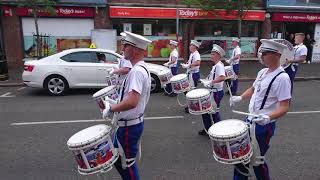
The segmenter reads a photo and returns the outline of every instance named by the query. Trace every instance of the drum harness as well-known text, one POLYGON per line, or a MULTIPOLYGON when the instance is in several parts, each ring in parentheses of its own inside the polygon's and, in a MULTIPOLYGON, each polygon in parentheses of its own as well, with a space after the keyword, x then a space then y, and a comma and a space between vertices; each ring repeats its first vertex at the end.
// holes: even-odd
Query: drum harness
MULTIPOLYGON (((255 117, 250 116, 245 120, 247 120, 251 142, 253 146, 253 154, 250 159, 250 161, 249 163, 253 166, 258 166, 265 163, 265 157, 261 155, 261 153, 259 145, 257 141, 255 131, 256 125, 257 124, 252 121, 255 117)), ((282 71, 273 77, 268 86, 267 90, 265 94, 261 105, 259 109, 260 110, 262 110, 264 107, 270 91, 273 83, 276 78, 281 74, 285 72, 286 71, 282 71)), ((243 167, 247 169, 249 173, 242 172, 236 165, 235 168, 241 175, 248 176, 248 177, 252 176, 250 172, 250 168, 248 167, 243 163, 243 167)), ((266 71, 258 78, 262 78, 262 77, 267 71, 266 69, 266 71)), ((276 121, 272 121, 270 122, 274 122, 276 121)))
MULTIPOLYGON (((117 137, 117 131, 120 126, 123 127, 125 127, 141 123, 142 121, 143 123, 143 115, 145 114, 139 115, 139 118, 129 119, 122 121, 121 126, 119 120, 116 120, 116 113, 113 117, 112 124, 115 125, 115 136, 118 146, 119 153, 122 158, 121 159, 121 164, 123 169, 125 169, 132 166, 135 162, 136 161, 135 158, 126 158, 123 147, 122 146, 117 137), (128 121, 132 121, 133 122, 132 124, 128 123, 128 121)), ((125 84, 127 79, 127 75, 126 77, 121 86, 121 87, 118 92, 120 96, 120 98, 118 102, 120 102, 123 100, 125 88, 125 84)), ((140 160, 142 155, 141 148, 141 139, 140 137, 139 144, 139 160, 140 160)), ((146 67, 139 65, 140 66, 144 69, 145 69, 148 75, 149 78, 150 76, 150 74, 146 67)))

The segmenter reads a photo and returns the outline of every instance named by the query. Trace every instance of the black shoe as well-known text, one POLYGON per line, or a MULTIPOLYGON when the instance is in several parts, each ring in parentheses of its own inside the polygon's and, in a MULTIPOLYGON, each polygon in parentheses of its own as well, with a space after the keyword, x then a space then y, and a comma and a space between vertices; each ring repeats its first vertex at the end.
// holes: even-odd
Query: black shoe
POLYGON ((189 111, 188 107, 185 107, 184 111, 185 109, 185 113, 189 113, 189 111))
POLYGON ((208 135, 204 129, 202 130, 201 130, 197 133, 200 135, 204 136, 208 136, 208 135))

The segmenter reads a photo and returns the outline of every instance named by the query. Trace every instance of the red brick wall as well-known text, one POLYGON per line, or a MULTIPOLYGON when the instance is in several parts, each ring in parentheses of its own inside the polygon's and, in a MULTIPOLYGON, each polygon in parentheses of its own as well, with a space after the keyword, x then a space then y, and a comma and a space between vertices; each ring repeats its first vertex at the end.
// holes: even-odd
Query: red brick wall
POLYGON ((23 61, 22 60, 24 56, 23 55, 23 48, 22 29, 20 21, 20 18, 13 13, 13 16, 7 17, 2 17, 3 25, 4 42, 5 46, 6 56, 9 67, 18 67, 23 65, 23 61))

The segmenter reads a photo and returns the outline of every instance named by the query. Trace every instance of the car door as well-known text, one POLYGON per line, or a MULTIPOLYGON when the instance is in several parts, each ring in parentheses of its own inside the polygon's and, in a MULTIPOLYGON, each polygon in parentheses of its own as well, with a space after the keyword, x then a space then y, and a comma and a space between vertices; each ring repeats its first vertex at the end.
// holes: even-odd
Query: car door
POLYGON ((99 62, 98 75, 98 86, 101 87, 105 87, 107 85, 106 82, 106 77, 108 73, 109 70, 114 67, 118 67, 119 57, 114 54, 106 52, 100 52, 98 53, 103 53, 106 59, 104 63, 99 62))
POLYGON ((98 80, 97 82, 98 74, 98 67, 99 67, 96 62, 96 57, 95 52, 89 51, 83 51, 79 52, 74 52, 66 55, 60 58, 66 62, 63 64, 68 81, 69 81, 69 85, 73 87, 98 87, 98 80))

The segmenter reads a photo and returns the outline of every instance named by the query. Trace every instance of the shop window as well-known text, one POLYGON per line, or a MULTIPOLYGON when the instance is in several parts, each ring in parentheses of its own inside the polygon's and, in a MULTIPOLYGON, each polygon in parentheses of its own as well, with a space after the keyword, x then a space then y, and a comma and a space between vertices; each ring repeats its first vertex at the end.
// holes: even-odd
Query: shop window
POLYGON ((66 55, 60 58, 63 60, 69 62, 76 62, 89 63, 96 62, 96 54, 92 52, 77 52, 73 53, 66 55))

